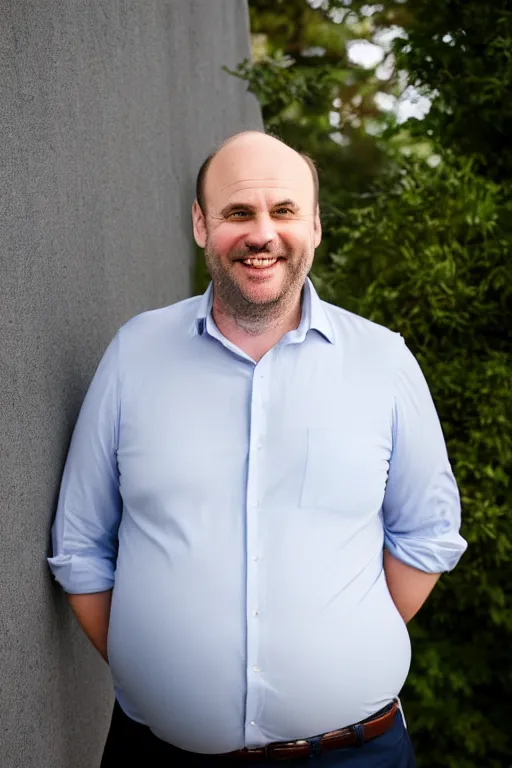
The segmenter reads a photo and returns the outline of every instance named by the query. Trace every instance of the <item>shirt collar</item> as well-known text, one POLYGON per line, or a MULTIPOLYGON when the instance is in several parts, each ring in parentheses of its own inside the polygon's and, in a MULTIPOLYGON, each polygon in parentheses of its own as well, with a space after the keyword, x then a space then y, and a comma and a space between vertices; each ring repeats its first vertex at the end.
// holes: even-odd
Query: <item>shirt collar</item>
POLYGON ((206 318, 210 315, 213 303, 213 287, 211 282, 210 282, 205 292, 200 298, 196 315, 194 319, 194 335, 203 335, 206 330, 206 318))
MULTIPOLYGON (((303 341, 309 330, 317 330, 329 343, 334 343, 334 334, 333 329, 322 302, 309 278, 307 278, 304 286, 301 321, 295 332, 297 335, 295 341, 303 341)), ((206 331, 207 326, 206 322, 211 313, 213 302, 213 287, 211 282, 200 299, 194 321, 193 335, 203 335, 206 331)))

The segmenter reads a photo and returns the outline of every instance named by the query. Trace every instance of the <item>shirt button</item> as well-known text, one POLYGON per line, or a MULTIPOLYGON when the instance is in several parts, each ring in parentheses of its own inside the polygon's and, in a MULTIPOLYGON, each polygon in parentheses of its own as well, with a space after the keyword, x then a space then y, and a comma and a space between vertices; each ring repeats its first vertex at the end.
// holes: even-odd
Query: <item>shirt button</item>
POLYGON ((259 673, 261 672, 261 668, 258 666, 253 666, 253 670, 255 673, 259 673))
POLYGON ((250 720, 250 725, 252 726, 256 726, 256 723, 253 719, 251 722, 250 720))
POLYGON ((253 610, 252 613, 253 616, 255 617, 259 616, 259 611, 257 610, 253 610))
POLYGON ((253 555, 252 557, 252 561, 257 562, 259 559, 260 558, 256 555, 253 555))

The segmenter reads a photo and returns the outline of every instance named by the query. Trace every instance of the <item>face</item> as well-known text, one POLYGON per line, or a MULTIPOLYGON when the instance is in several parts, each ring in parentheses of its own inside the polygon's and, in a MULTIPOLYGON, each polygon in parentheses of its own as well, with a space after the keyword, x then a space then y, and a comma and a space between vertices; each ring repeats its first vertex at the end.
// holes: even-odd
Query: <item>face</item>
POLYGON ((301 289, 312 264, 315 248, 319 244, 321 235, 318 212, 314 197, 314 186, 309 167, 297 153, 271 137, 258 134, 238 138, 224 148, 214 159, 207 173, 205 188, 206 210, 204 214, 196 203, 193 210, 194 231, 197 243, 205 249, 206 262, 213 281, 215 294, 230 314, 236 316, 270 313, 299 301, 301 289))

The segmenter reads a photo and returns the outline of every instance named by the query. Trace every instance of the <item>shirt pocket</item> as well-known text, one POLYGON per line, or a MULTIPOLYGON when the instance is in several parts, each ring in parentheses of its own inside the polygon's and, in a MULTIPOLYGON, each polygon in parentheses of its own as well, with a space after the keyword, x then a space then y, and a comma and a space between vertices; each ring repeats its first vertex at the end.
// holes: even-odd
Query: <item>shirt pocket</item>
POLYGON ((377 437, 354 435, 347 437, 338 430, 313 428, 308 430, 306 464, 300 502, 300 507, 329 509, 359 516, 377 512, 381 509, 384 496, 389 465, 389 450, 385 442, 377 437))

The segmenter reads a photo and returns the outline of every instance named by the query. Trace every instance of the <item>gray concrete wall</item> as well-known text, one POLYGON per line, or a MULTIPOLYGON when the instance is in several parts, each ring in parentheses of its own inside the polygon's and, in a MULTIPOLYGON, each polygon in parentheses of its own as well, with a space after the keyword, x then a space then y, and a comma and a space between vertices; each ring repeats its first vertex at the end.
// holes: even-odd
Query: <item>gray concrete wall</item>
POLYGON ((53 585, 45 561, 61 470, 77 410, 103 349, 121 323, 144 309, 167 304, 189 295, 192 254, 189 213, 196 170, 211 146, 237 130, 261 125, 257 104, 239 81, 222 72, 222 65, 234 66, 249 53, 246 0, 0 0, 0 558, 2 570, 0 596, 0 768, 96 768, 110 716, 111 690, 107 668, 80 633, 61 592, 53 585))

